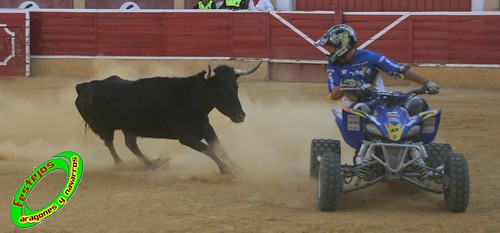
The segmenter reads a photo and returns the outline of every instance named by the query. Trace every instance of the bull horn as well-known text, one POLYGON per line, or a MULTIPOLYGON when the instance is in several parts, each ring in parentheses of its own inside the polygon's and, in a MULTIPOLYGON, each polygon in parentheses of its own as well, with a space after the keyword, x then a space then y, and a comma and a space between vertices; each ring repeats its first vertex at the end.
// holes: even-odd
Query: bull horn
POLYGON ((234 69, 236 75, 246 75, 254 73, 258 68, 262 62, 261 60, 258 64, 258 65, 253 68, 246 70, 234 69))
POLYGON ((208 80, 209 78, 213 78, 215 76, 215 72, 212 72, 211 69, 210 65, 208 65, 208 71, 205 75, 204 78, 208 80))

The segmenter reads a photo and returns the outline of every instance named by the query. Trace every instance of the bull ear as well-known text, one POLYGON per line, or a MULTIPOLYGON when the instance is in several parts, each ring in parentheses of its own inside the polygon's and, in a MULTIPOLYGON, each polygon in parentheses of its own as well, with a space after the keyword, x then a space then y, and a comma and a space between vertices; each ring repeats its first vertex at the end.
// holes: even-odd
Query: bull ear
POLYGON ((234 69, 235 73, 237 76, 240 75, 246 75, 254 73, 258 68, 261 65, 262 61, 262 59, 255 67, 247 70, 234 69))
POLYGON ((210 65, 208 65, 208 70, 204 77, 207 81, 209 79, 215 77, 215 72, 212 71, 210 65))

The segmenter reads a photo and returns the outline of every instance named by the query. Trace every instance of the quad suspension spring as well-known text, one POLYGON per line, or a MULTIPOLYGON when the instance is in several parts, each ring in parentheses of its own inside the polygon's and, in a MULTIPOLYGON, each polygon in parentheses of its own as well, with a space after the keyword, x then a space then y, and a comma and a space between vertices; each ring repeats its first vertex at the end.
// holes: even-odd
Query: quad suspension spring
POLYGON ((419 176, 418 177, 419 179, 423 179, 426 178, 427 174, 427 170, 424 168, 426 167, 424 167, 419 164, 420 165, 415 165, 416 169, 416 173, 417 172, 419 176))

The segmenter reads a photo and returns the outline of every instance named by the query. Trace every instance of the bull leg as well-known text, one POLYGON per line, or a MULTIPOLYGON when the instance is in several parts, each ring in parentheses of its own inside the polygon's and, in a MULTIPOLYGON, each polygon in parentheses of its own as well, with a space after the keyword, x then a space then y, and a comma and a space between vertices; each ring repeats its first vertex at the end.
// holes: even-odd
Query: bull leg
POLYGON ((123 132, 125 139, 125 143, 128 148, 144 163, 146 167, 153 169, 158 167, 158 165, 154 163, 145 157, 146 156, 142 153, 137 144, 137 136, 129 132, 123 131, 123 132))
POLYGON ((118 155, 114 147, 113 140, 114 140, 113 131, 106 133, 102 133, 100 134, 100 138, 103 140, 105 145, 109 150, 114 160, 115 165, 117 165, 121 163, 122 161, 120 157, 118 155))
POLYGON ((113 142, 112 140, 106 140, 104 141, 106 146, 109 150, 113 157, 115 165, 122 163, 122 161, 120 157, 118 155, 114 147, 113 142))
POLYGON ((207 145, 203 143, 194 137, 181 137, 179 140, 180 143, 193 149, 205 154, 215 161, 218 166, 220 170, 221 174, 225 174, 232 175, 232 171, 231 167, 226 164, 222 159, 218 157, 212 147, 210 147, 207 145))
POLYGON ((208 144, 216 154, 219 154, 222 160, 228 163, 230 167, 235 168, 239 168, 239 166, 231 160, 227 153, 222 146, 216 133, 212 126, 209 123, 206 131, 205 140, 206 140, 208 144))

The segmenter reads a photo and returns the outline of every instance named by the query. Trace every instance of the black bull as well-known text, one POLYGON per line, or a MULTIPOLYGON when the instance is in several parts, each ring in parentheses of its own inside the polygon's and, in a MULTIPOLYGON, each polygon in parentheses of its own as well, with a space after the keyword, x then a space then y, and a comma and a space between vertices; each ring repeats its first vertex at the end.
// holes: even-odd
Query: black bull
POLYGON ((239 123, 244 121, 245 115, 238 97, 238 87, 237 80, 240 75, 246 75, 255 72, 261 63, 249 70, 240 70, 224 65, 219 66, 212 71, 210 65, 208 70, 189 77, 179 78, 158 77, 141 79, 134 81, 124 80, 117 76, 112 76, 106 79, 87 82, 76 85, 77 97, 75 102, 77 109, 88 126, 103 140, 113 157, 115 164, 119 164, 121 160, 113 146, 114 130, 122 130, 126 146, 148 167, 153 168, 157 165, 145 157, 137 145, 137 137, 178 139, 180 143, 205 154, 216 162, 222 174, 232 174, 235 165, 224 151, 212 126, 209 122, 208 114, 215 108, 234 122, 239 123), (203 138, 207 143, 202 142, 203 138))

